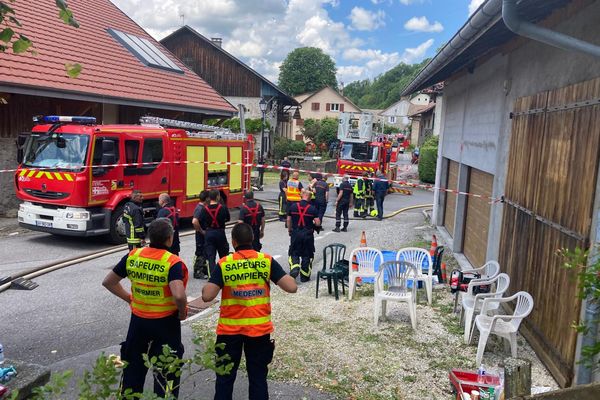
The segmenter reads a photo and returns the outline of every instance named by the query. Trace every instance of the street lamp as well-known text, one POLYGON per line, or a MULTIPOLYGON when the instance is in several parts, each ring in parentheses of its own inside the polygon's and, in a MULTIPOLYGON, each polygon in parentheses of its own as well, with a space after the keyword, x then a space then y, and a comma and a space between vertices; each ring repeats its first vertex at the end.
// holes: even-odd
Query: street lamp
MULTIPOLYGON (((264 135, 265 131, 266 113, 268 102, 262 97, 259 103, 260 110, 262 113, 261 136, 260 154, 259 161, 260 165, 264 165, 265 141, 264 135)), ((259 167, 259 186, 260 186, 259 190, 263 191, 264 173, 264 167, 259 167)))

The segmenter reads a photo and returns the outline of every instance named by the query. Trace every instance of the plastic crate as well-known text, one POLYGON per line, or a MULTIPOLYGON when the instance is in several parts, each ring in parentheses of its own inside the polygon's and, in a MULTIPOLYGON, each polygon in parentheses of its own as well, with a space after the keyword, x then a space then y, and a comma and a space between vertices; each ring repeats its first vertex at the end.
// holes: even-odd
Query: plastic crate
POLYGON ((500 385, 500 380, 499 376, 487 374, 483 376, 482 382, 477 381, 480 377, 476 371, 465 370, 459 369, 452 369, 449 373, 449 380, 456 393, 456 399, 461 400, 463 392, 470 394, 472 390, 481 390, 479 389, 489 390, 489 388, 494 388, 500 385))

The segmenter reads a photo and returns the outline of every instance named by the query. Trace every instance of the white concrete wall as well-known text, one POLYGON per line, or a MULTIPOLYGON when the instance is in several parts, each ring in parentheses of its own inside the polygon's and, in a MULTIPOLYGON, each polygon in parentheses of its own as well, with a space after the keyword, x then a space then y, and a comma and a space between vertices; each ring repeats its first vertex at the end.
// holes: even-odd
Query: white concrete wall
MULTIPOLYGON (((559 49, 526 39, 525 44, 508 53, 495 55, 475 67, 473 74, 464 71, 447 81, 444 92, 442 145, 440 149, 442 156, 494 175, 493 195, 497 197, 504 193, 511 126, 509 115, 515 99, 594 78, 600 76, 600 61, 584 54, 559 49)), ((592 42, 599 43, 600 26, 598 20, 600 13, 600 2, 594 2, 573 16, 570 20, 560 23, 552 29, 592 42)), ((502 205, 494 205, 491 212, 487 254, 488 259, 498 259, 502 215, 502 205)), ((446 171, 441 171, 440 177, 446 176, 446 171)), ((457 217, 464 214, 457 212, 457 217)))

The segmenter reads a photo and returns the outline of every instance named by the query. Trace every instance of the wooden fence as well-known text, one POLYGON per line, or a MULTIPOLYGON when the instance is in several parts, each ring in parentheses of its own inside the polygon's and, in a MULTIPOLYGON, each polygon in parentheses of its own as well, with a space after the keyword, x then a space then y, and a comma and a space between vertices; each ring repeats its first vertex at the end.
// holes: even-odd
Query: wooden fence
POLYGON ((585 82, 519 99, 514 104, 512 132, 505 193, 506 201, 504 211, 499 260, 502 267, 511 277, 510 293, 522 290, 532 293, 535 303, 534 311, 525 322, 522 331, 561 386, 569 386, 573 376, 577 335, 571 324, 579 319, 581 302, 577 295, 577 281, 562 266, 562 261, 556 253, 560 248, 588 247, 596 185, 600 135, 600 79, 585 82))

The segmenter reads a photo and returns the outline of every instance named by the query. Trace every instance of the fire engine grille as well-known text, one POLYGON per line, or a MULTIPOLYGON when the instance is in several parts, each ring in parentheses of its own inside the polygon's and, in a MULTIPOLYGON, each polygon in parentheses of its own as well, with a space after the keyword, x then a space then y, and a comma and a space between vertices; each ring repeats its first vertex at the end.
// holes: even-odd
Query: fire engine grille
POLYGON ((62 199, 67 197, 69 193, 57 192, 48 191, 44 192, 39 190, 29 189, 25 189, 25 192, 31 195, 32 196, 45 199, 62 199))

